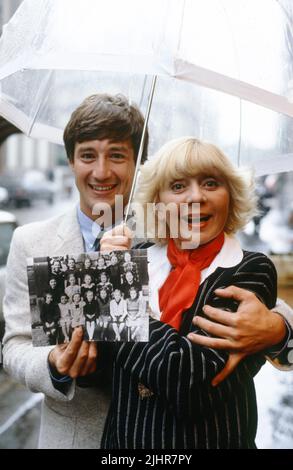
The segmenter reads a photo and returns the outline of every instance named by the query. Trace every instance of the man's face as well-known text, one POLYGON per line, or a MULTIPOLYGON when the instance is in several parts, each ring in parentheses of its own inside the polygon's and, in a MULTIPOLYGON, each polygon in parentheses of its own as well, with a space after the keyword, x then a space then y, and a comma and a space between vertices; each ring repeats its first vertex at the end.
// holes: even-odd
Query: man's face
POLYGON ((91 213, 94 205, 100 203, 108 203, 113 210, 115 201, 115 195, 122 195, 124 198, 124 205, 127 204, 135 169, 134 152, 131 140, 129 139, 122 141, 112 141, 108 139, 97 140, 99 139, 75 144, 74 159, 70 164, 75 175, 76 184, 80 194, 80 206, 82 211, 89 217, 95 220, 98 216, 91 213))

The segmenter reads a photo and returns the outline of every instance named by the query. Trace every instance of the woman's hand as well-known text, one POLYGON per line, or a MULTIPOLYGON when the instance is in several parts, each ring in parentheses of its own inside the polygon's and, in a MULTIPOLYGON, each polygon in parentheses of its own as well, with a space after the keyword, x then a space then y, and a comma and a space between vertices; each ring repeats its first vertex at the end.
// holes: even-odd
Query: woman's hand
POLYGON ((106 232, 101 239, 100 244, 100 252, 109 252, 119 250, 130 250, 131 246, 132 239, 134 236, 133 232, 124 224, 122 224, 115 227, 111 230, 106 232))

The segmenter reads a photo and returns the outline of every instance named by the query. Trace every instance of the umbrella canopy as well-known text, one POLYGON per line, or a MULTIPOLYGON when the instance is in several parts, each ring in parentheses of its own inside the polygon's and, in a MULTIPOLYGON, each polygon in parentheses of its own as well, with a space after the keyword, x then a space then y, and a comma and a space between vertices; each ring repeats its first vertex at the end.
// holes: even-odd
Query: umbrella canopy
POLYGON ((145 108, 152 74, 159 76, 150 125, 154 148, 176 135, 191 134, 213 141, 221 146, 239 162, 254 163, 259 174, 274 171, 293 169, 292 149, 293 85, 292 27, 293 11, 289 1, 263 0, 150 0, 125 0, 121 2, 114 0, 25 0, 5 28, 0 43, 0 114, 29 135, 62 144, 62 130, 71 112, 85 96, 98 91, 123 92, 145 108))

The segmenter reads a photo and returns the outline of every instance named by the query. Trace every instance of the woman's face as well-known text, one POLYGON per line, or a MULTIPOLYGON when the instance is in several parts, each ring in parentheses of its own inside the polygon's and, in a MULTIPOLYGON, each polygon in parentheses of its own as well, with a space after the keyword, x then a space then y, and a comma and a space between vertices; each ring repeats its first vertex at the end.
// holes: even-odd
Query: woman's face
POLYGON ((69 259, 68 262, 68 266, 70 270, 74 270, 75 268, 75 261, 73 259, 69 259))
POLYGON ((90 284, 92 280, 90 275, 85 275, 84 279, 84 283, 86 284, 90 284))
POLYGON ((127 271, 125 275, 125 277, 127 281, 128 282, 132 282, 133 280, 133 276, 132 272, 128 271, 127 271))
POLYGON ((105 261, 104 263, 104 258, 99 258, 97 264, 98 268, 100 268, 104 267, 105 261))
POLYGON ((91 263, 90 259, 86 259, 84 263, 85 268, 88 269, 90 268, 91 264, 91 263))
POLYGON ((132 289, 129 290, 130 298, 133 300, 136 298, 137 294, 136 290, 132 289))
MULTIPOLYGON (((191 177, 186 177, 177 180, 171 181, 167 188, 159 191, 159 202, 166 204, 175 203, 174 207, 178 206, 174 217, 179 218, 179 212, 180 204, 184 203, 187 208, 187 212, 181 210, 183 220, 189 231, 179 231, 179 235, 177 239, 180 242, 191 241, 191 232, 197 234, 199 231, 199 245, 205 244, 214 239, 223 230, 227 220, 229 208, 230 197, 228 187, 223 178, 219 176, 212 176, 201 174, 191 177), (195 207, 192 207, 192 203, 197 203, 195 207)), ((170 220, 167 220, 168 225, 170 226, 170 220)))
POLYGON ((93 300, 94 296, 93 292, 89 290, 88 292, 87 290, 86 296, 88 301, 91 302, 93 300))
POLYGON ((74 276, 70 276, 69 278, 69 282, 71 286, 75 285, 75 277, 74 276))

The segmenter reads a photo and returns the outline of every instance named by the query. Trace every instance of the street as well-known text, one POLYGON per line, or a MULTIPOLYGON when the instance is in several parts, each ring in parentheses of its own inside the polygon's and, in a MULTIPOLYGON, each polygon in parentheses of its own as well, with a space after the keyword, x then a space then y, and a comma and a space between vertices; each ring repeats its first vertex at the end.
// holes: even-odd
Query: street
MULTIPOLYGON (((293 397, 292 393, 293 383, 293 372, 280 372, 267 363, 262 369, 255 379, 259 414, 259 423, 256 443, 259 448, 293 448, 293 397)), ((28 449, 37 447, 37 439, 40 422, 40 410, 42 395, 29 392, 25 387, 16 383, 1 370, 0 375, 0 449, 28 449)), ((74 203, 74 195, 73 198, 59 201, 52 206, 40 201, 31 208, 13 209, 12 211, 16 216, 19 224, 48 218, 68 210, 74 203)), ((293 307, 293 287, 281 287, 278 294, 293 307)), ((260 249, 260 243, 255 240, 246 239, 246 248, 260 249)))

